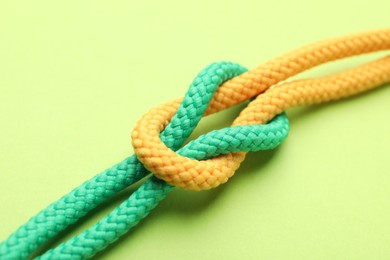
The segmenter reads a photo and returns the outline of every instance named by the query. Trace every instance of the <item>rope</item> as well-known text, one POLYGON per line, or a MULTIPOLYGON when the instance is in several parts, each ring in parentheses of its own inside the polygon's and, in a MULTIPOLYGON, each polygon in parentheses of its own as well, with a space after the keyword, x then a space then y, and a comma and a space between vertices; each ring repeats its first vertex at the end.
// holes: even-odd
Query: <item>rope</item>
MULTIPOLYGON (((213 188, 226 181, 233 175, 247 153, 230 154, 203 161, 194 160, 176 153, 164 145, 159 138, 159 132, 172 117, 172 113, 159 113, 161 107, 150 112, 141 119, 133 130, 133 143, 135 152, 142 163, 158 177, 173 185, 196 190, 213 188)), ((385 58, 358 68, 326 78, 287 83, 271 89, 259 96, 245 108, 232 125, 242 125, 261 124, 266 122, 278 114, 293 106, 316 104, 351 96, 388 82, 390 78, 390 57, 385 58)))
MULTIPOLYGON (((351 56, 390 48, 390 29, 385 30, 363 33, 322 42, 302 48, 270 61, 223 84, 217 91, 207 112, 212 113, 239 103, 250 98, 289 77, 320 64, 329 61, 351 56)), ((173 185, 184 189, 203 190, 214 188, 227 181, 239 167, 241 163, 245 158, 246 153, 239 153, 229 154, 201 162, 180 156, 166 146, 157 136, 166 125, 165 121, 171 118, 171 116, 162 117, 156 109, 142 118, 135 127, 132 135, 134 150, 141 162, 159 178, 173 185)), ((243 118, 238 119, 243 126, 251 122, 262 123, 252 114, 243 118)), ((353 95, 353 90, 347 89, 343 96, 353 95)), ((295 100, 303 98, 296 95, 295 100)), ((317 93, 312 91, 309 95, 317 93)), ((364 76, 360 80, 365 81, 364 76)), ((282 102, 279 106, 283 106, 282 102)))
POLYGON ((277 83, 306 70, 327 62, 358 55, 390 49, 390 28, 353 34, 351 35, 323 41, 306 46, 269 61, 223 84, 216 93, 206 114, 214 113, 245 101, 258 95, 277 83))
MULTIPOLYGON (((266 92, 250 103, 235 121, 236 125, 251 118, 256 118, 250 125, 245 125, 245 134, 252 127, 259 127, 257 118, 265 122, 280 110, 280 100, 285 100, 286 107, 308 104, 315 104, 350 96, 381 85, 390 81, 390 56, 354 69, 325 78, 319 79, 302 80, 283 84, 266 92)), ((173 187, 155 177, 152 177, 126 201, 104 219, 91 228, 43 255, 40 259, 83 259, 91 257, 97 252, 102 250, 121 236, 126 233, 151 211, 160 201, 166 197, 173 187)), ((279 143, 272 142, 269 136, 275 137, 279 135, 284 136, 288 128, 276 135, 274 131, 270 131, 268 138, 264 136, 265 132, 260 132, 257 138, 253 133, 248 135, 237 132, 239 125, 222 131, 214 131, 199 138, 177 151, 177 154, 190 158, 201 160, 230 152, 223 147, 230 146, 232 152, 244 151, 252 146, 254 150, 265 148, 268 144, 275 148, 279 143), (233 141, 232 136, 240 139, 242 146, 235 146, 237 140, 233 141), (258 146, 252 145, 257 142, 258 146), (225 146, 223 142, 229 143, 225 146), (208 151, 203 153, 198 151, 208 151)), ((158 122, 156 112, 161 116, 161 122, 166 122, 173 113, 174 115, 170 125, 172 126, 176 119, 180 118, 182 126, 189 125, 187 116, 180 116, 179 112, 175 114, 180 104, 180 101, 173 101, 152 110, 145 116, 154 115, 154 125, 158 122)), ((276 117, 273 122, 277 120, 287 120, 283 117, 276 117)), ((172 135, 173 144, 179 136, 172 135)))
MULTIPOLYGON (((161 134, 153 137, 153 141, 161 142, 159 138, 171 149, 177 150, 193 130, 187 130, 196 126, 205 110, 206 115, 220 111, 251 98, 278 82, 309 68, 331 60, 390 48, 390 30, 381 30, 350 36, 315 44, 283 56, 244 74, 245 69, 237 65, 229 63, 214 64, 209 67, 196 78, 174 118, 170 120, 182 100, 177 100, 166 105, 166 109, 155 111, 159 116, 170 115, 164 122, 151 120, 153 124, 160 124, 160 133, 168 121, 172 121, 161 134), (194 85, 210 87, 213 91, 200 92, 200 96, 190 92, 194 85), (188 102, 187 96, 192 96, 194 103, 188 102), (218 85, 223 82, 222 86, 217 90, 218 85), (182 111, 182 106, 188 110, 182 111)), ((231 163, 221 170, 227 173, 231 170, 230 166, 243 159, 246 151, 276 147, 285 137, 288 130, 287 119, 282 115, 276 118, 269 125, 257 126, 256 122, 266 122, 276 114, 291 106, 323 102, 349 96, 389 81, 389 59, 379 61, 319 81, 311 80, 288 83, 272 88, 259 97, 242 112, 234 127, 210 133, 190 143, 177 153, 199 161, 219 155, 213 162, 221 159, 231 158, 231 163), (284 89, 286 92, 270 92, 276 89, 284 89), (268 97, 262 101, 261 96, 268 97)), ((42 211, 22 226, 5 241, 0 244, 0 259, 26 259, 44 243, 86 214, 92 209, 118 192, 148 175, 148 172, 134 155, 91 179, 42 211)), ((133 227, 153 209, 174 187, 152 176, 121 205, 97 224, 84 232, 41 256, 42 259, 85 259, 91 257, 117 239, 133 227)), ((137 153, 142 154, 144 139, 136 137, 142 132, 133 131, 133 143, 138 144, 137 153)), ((207 178, 198 180, 200 188, 207 188, 207 178)), ((150 154, 138 155, 142 159, 154 154, 156 150, 150 149, 150 154)), ((148 168, 154 167, 155 160, 148 168)), ((175 176, 170 176, 173 181, 175 176)))
MULTIPOLYGON (((273 117, 272 112, 279 109, 279 101, 274 98, 278 96, 286 100, 284 104, 289 104, 287 100, 292 100, 294 105, 318 103, 349 96, 369 89, 390 81, 390 57, 326 78, 297 81, 284 84, 269 90, 250 103, 247 109, 243 111, 236 121, 247 120, 246 118, 257 118, 257 115, 264 120, 273 117)), ((117 209, 93 227, 43 255, 41 259, 80 259, 89 258, 127 232, 143 218, 174 188, 155 177, 151 177, 145 184, 117 209)), ((223 140, 230 140, 231 135, 225 135, 230 131, 234 131, 234 127, 227 130, 226 134, 217 130, 199 138, 178 151, 179 155, 188 154, 189 158, 202 160, 213 156, 213 151, 223 148, 223 140), (210 156, 204 157, 202 153, 198 153, 199 150, 208 151, 210 156), (218 138, 208 138, 215 134, 218 138)), ((160 114, 166 112, 169 119, 169 112, 174 113, 178 106, 179 102, 171 102, 157 108, 160 114)), ((249 144, 258 139, 242 136, 242 141, 249 144)), ((244 151, 244 147, 237 147, 236 151, 244 151)), ((266 137, 264 144, 272 144, 266 137)), ((155 108, 148 115, 155 115, 155 108)), ((236 133, 234 137, 240 137, 241 133, 236 133)), ((182 118, 185 123, 186 118, 182 118)), ((258 148, 263 147, 259 144, 258 148)), ((264 135, 260 133, 259 137, 264 135)))
MULTIPOLYGON (((136 157, 132 156, 95 177, 48 207, 30 220, 0 245, 0 259, 25 259, 57 233, 84 215, 92 208, 117 192, 145 177, 148 173, 136 157)), ((92 256, 120 237, 141 220, 174 188, 155 178, 150 178, 132 196, 96 225, 53 250, 49 251, 40 258, 45 259, 84 259, 92 256)), ((213 95, 221 83, 247 70, 234 63, 221 62, 212 64, 204 69, 195 79, 184 99, 182 107, 178 110, 177 117, 187 124, 171 124, 161 135, 162 140, 173 149, 178 149, 190 135, 200 120, 204 111, 208 106, 213 95), (197 93, 205 91, 207 95, 202 97, 202 106, 194 109, 193 104, 197 102, 197 93), (176 133, 181 133, 180 137, 176 133)), ((248 151, 256 151, 262 149, 273 149, 285 139, 289 130, 287 117, 281 115, 267 125, 242 126, 215 131, 203 136, 198 140, 209 140, 215 143, 222 137, 231 136, 229 140, 231 144, 224 148, 218 147, 214 150, 209 146, 195 152, 190 148, 202 146, 201 142, 196 140, 188 144, 188 148, 183 148, 177 152, 183 155, 200 159, 204 159, 225 153, 229 153, 236 149, 248 151)), ((168 106, 164 109, 172 110, 172 107, 168 106)))

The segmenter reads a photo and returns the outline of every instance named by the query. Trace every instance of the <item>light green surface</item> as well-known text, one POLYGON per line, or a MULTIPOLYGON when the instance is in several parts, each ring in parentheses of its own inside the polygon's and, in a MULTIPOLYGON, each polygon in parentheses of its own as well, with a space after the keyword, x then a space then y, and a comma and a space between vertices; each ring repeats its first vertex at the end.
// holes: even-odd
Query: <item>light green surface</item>
MULTIPOLYGON (((321 4, 310 1, 296 1, 289 3, 266 2, 208 1, 188 3, 177 1, 130 3, 133 1, 61 1, 1 1, 0 6, 0 219, 0 240, 4 239, 31 216, 90 177, 132 153, 130 142, 131 129, 141 115, 155 105, 183 95, 192 79, 201 68, 212 61, 227 60, 238 62, 250 68, 289 50, 317 40, 359 31, 389 26, 388 17, 389 1, 377 0, 365 3, 342 1, 325 1, 321 4)), ((384 87, 359 97, 319 107, 290 110, 291 134, 282 147, 275 152, 251 154, 237 175, 227 184, 215 190, 199 193, 176 190, 140 226, 97 258, 102 259, 218 259, 390 259, 390 210, 388 206, 390 179, 388 161, 390 146, 388 115, 390 88, 384 87)), ((311 71, 305 76, 319 76, 355 66, 378 56, 373 55, 340 62, 311 71)), ((240 110, 234 109, 203 121, 196 134, 227 125, 240 110)), ((126 197, 128 192, 112 204, 103 208, 63 237, 65 239, 93 224, 126 197)))

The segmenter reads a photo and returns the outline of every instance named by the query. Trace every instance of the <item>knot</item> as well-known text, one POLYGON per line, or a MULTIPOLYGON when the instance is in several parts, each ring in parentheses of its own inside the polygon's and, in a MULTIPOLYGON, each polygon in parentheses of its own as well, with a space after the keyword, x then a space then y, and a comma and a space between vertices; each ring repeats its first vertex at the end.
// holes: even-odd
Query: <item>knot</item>
MULTIPOLYGON (((329 61, 375 51, 390 49, 390 30, 386 29, 347 36, 310 45, 279 57, 224 83, 216 92, 205 114, 217 112, 258 95, 255 101, 251 102, 234 123, 236 125, 265 123, 276 115, 291 107, 308 104, 314 104, 347 97, 382 85, 390 82, 390 57, 385 58, 326 78, 289 82, 274 86, 276 84, 303 71, 329 61), (266 90, 265 94, 257 95, 266 90)), ((0 243, 0 259, 31 258, 33 253, 53 237, 84 216, 94 208, 115 194, 138 182, 149 174, 135 155, 131 156, 87 181, 44 209, 23 225, 4 241, 0 243), (74 210, 76 204, 78 210, 74 210)), ((139 223, 174 187, 154 177, 148 178, 130 197, 95 225, 43 254, 39 259, 86 259, 95 255, 139 223)), ((210 139, 205 136, 183 148, 178 153, 200 160, 228 152, 224 147, 226 142, 235 143, 229 133, 235 127, 230 130, 216 131, 209 134, 210 139)), ((177 149, 181 145, 180 136, 188 130, 188 121, 184 121, 182 132, 169 131, 170 127, 161 133, 161 139, 177 149)), ((244 141, 260 139, 250 139, 253 133, 247 135, 234 131, 235 138, 243 137, 239 143, 230 150, 244 150, 248 147, 244 141)), ((139 131, 134 140, 141 150, 144 139, 138 137, 139 131)), ((171 107, 174 115, 181 101, 177 99, 171 107)), ((275 119, 268 127, 282 119, 283 116, 275 119)), ((181 125, 180 121, 172 119, 176 124, 181 125)), ((241 71, 246 71, 241 67, 236 67, 241 71)), ((154 138, 159 139, 158 133, 154 138)), ((160 129, 164 129, 165 122, 160 129)), ((154 149, 149 152, 155 154, 154 149)), ((162 111, 157 109, 156 114, 162 111)))
MULTIPOLYGON (((212 132, 199 138, 195 142, 191 142, 180 150, 177 150, 191 134, 199 122, 210 106, 211 100, 221 84, 226 81, 245 72, 245 68, 237 64, 228 62, 212 63, 201 71, 194 80, 184 98, 172 101, 153 109, 143 117, 136 125, 133 131, 132 138, 135 153, 144 166, 159 178, 172 185, 186 189, 197 190, 211 189, 227 181, 236 171, 245 157, 246 152, 272 149, 276 147, 287 137, 289 129, 288 120, 284 114, 277 117, 268 124, 264 125, 254 122, 247 126, 244 120, 240 120, 240 125, 236 124, 232 127, 212 132)), ((230 103, 227 107, 237 104, 237 96, 233 94, 225 97, 224 104, 230 103)), ((244 117, 246 113, 241 113, 240 118, 244 117)))
MULTIPOLYGON (((199 104, 198 98, 191 102, 196 84, 192 85, 184 100, 175 100, 152 110, 141 119, 136 126, 133 133, 133 143, 135 152, 139 160, 152 172, 159 178, 164 180, 172 185, 181 187, 185 189, 200 190, 213 188, 227 181, 239 167, 247 152, 260 149, 272 149, 282 142, 287 135, 288 129, 288 122, 284 115, 276 118, 267 125, 256 125, 267 122, 277 115, 294 106, 318 104, 355 95, 390 81, 390 56, 347 71, 323 78, 311 79, 288 82, 274 87, 260 95, 245 108, 237 119, 233 122, 233 126, 242 126, 242 128, 235 127, 212 132, 207 136, 202 136, 197 143, 190 143, 176 153, 170 149, 169 144, 179 145, 181 141, 180 137, 188 137, 197 123, 191 124, 197 106, 192 106, 190 110, 186 110, 186 104, 199 104), (168 134, 164 132, 160 135, 173 116, 171 127, 167 126, 168 134), (198 160, 207 159, 213 155, 218 157, 203 161, 198 160), (189 113, 182 117, 177 116, 189 113), (183 135, 185 131, 188 136, 183 135), (175 143, 175 139, 180 141, 175 143), (164 144, 165 140, 168 145, 164 144)), ((236 104, 235 95, 225 96, 225 106, 220 109, 228 107, 227 103, 230 99, 231 105, 236 104)), ((210 82, 207 78, 203 81, 197 78, 194 82, 210 82)), ((208 101, 211 95, 202 100, 208 101)), ((199 84, 204 87, 213 85, 199 84)), ((209 70, 212 76, 214 70, 209 70)), ((206 115, 212 112, 208 109, 206 115)), ((207 102, 202 105, 207 106, 207 102)))

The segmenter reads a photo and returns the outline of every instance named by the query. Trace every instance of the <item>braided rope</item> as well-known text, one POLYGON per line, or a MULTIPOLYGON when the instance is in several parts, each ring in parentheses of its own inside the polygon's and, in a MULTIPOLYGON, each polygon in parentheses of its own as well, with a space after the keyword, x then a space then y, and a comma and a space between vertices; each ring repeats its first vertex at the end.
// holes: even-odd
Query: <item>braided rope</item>
MULTIPOLYGON (((325 62, 350 56, 385 49, 390 49, 390 29, 373 32, 358 34, 318 43, 297 50, 270 61, 225 83, 219 88, 214 97, 214 101, 207 111, 209 113, 237 104, 265 90, 271 86, 291 76, 325 62)), ((141 162, 158 177, 172 185, 191 190, 204 190, 214 188, 227 181, 239 167, 241 163, 245 158, 246 153, 234 153, 224 155, 201 162, 178 155, 161 141, 158 136, 172 115, 163 116, 154 110, 146 115, 139 121, 133 131, 132 138, 135 153, 141 162)), ((252 122, 261 123, 253 114, 238 118, 242 125, 252 122)), ((353 94, 353 90, 346 89, 346 96, 353 94)), ((295 98, 301 99, 300 95, 295 98)), ((364 76, 361 80, 365 80, 364 76)))
POLYGON ((319 78, 287 83, 271 88, 248 105, 238 118, 234 121, 234 125, 251 124, 255 124, 267 122, 276 115, 289 108, 304 105, 310 105, 337 100, 361 93, 383 85, 390 82, 390 56, 377 60, 353 69, 348 70, 342 73, 335 74, 326 78, 319 78))
MULTIPOLYGON (((38 259, 85 259, 91 257, 112 243, 135 226, 153 210, 158 204, 162 200, 175 188, 153 176, 151 177, 124 202, 117 208, 94 226, 82 233, 63 243, 56 248, 48 251, 38 259)), ((229 153, 234 149, 241 151, 256 151, 274 148, 286 138, 288 131, 288 122, 286 117, 282 115, 276 118, 268 125, 241 126, 215 131, 201 137, 200 139, 190 143, 188 147, 177 151, 179 154, 192 158, 205 159, 222 154, 229 153), (213 144, 204 145, 206 140, 216 143, 221 143, 221 136, 230 137, 228 147, 222 148, 213 144), (230 146, 231 142, 235 146, 230 146), (196 151, 192 147, 197 147, 196 151)))
MULTIPOLYGON (((92 209, 118 192, 147 175, 148 171, 139 162, 136 157, 132 156, 91 179, 42 211, 21 227, 5 241, 0 244, 0 259, 25 259, 41 245, 69 225, 75 222, 92 209)), ((324 62, 344 57, 386 49, 390 48, 390 30, 388 29, 344 37, 312 45, 291 53, 267 63, 251 71, 224 83, 216 92, 205 115, 214 113, 244 101, 258 94, 277 82, 306 69, 324 62)), ((91 257, 138 223, 163 198, 168 194, 172 187, 153 177, 112 213, 92 228, 42 256, 45 259, 81 259, 91 257)), ((184 149, 180 154, 185 155, 188 151, 188 157, 200 160, 203 155, 195 156, 194 152, 200 147, 204 147, 208 152, 204 152, 204 158, 225 152, 220 148, 206 148, 208 138, 204 137, 199 143, 184 149), (212 149, 216 150, 214 155, 212 149)), ((180 146, 174 131, 166 136, 162 132, 161 137, 163 141, 167 140, 167 145, 173 149, 180 146)), ((256 114, 248 108, 248 115, 241 118, 250 122, 256 114)), ((371 80, 371 86, 389 81, 382 78, 382 80, 371 80)), ((388 64, 384 63, 375 69, 379 70, 383 66, 382 72, 389 71, 388 64)), ((261 106, 262 111, 269 116, 277 110, 267 113, 268 105, 261 106)), ((320 85, 326 88, 332 87, 335 82, 330 81, 320 85)), ((226 152, 246 151, 244 146, 236 148, 226 152)), ((294 103, 299 99, 299 95, 295 95, 290 102, 294 103)), ((272 124, 281 120, 277 118, 272 124)), ((340 92, 340 97, 346 97, 340 92)), ((278 107, 277 101, 273 106, 278 107)), ((376 76, 372 74, 366 78, 376 76)), ((249 108, 256 107, 252 104, 249 108)), ((235 124, 240 124, 238 119, 235 124)), ((261 119, 265 122, 269 120, 261 119)), ((187 130, 182 130, 184 134, 187 130)))
MULTIPOLYGON (((366 91, 390 81, 390 56, 376 61, 329 77, 292 82, 277 86, 260 95, 246 107, 232 125, 248 125, 265 123, 276 115, 293 106, 317 104, 343 98, 366 91)), ((133 141, 135 152, 142 163, 157 176, 171 184, 190 189, 209 189, 227 181, 228 178, 232 176, 246 154, 242 151, 239 156, 229 155, 223 156, 203 161, 194 160, 177 154, 165 146, 158 137, 159 129, 163 129, 172 115, 168 113, 164 114, 153 110, 142 118, 134 128, 133 141), (238 158, 236 162, 231 161, 238 158)))
MULTIPOLYGON (((247 110, 242 112, 240 119, 247 120, 246 115, 250 118, 261 118, 255 121, 266 121, 274 116, 272 113, 277 113, 280 109, 279 105, 281 100, 292 106, 307 104, 313 104, 343 98, 381 85, 390 81, 390 58, 386 58, 326 78, 297 81, 283 84, 269 90, 250 103, 247 110)), ((82 259, 89 258, 115 240, 134 226, 144 217, 174 188, 153 176, 114 211, 96 225, 84 232, 43 255, 40 259, 82 259)), ((201 137, 182 148, 177 153, 181 155, 188 153, 188 157, 195 159, 204 159, 224 152, 220 142, 225 139, 229 140, 231 135, 224 135, 223 131, 215 131, 201 137), (199 153, 199 151, 208 151, 208 153, 199 153), (216 139, 210 138, 215 135, 216 139)), ((244 137, 242 139, 242 147, 237 147, 237 152, 246 150, 245 140, 251 139, 246 143, 256 142, 256 138, 244 137)), ((173 104, 172 110, 176 109, 179 103, 172 102, 165 105, 173 104)), ((285 119, 282 117, 276 117, 273 122, 285 119)), ((255 127, 259 125, 251 125, 244 128, 255 127)), ((227 133, 236 127, 226 129, 227 133)), ((240 138, 241 134, 237 132, 235 136, 240 138)), ((266 137, 265 142, 271 143, 266 137)), ((260 139, 264 134, 259 134, 260 139)), ((235 123, 241 123, 239 119, 235 123)))
MULTIPOLYGON (((145 177, 148 173, 133 155, 122 162, 103 172, 54 203, 34 217, 21 227, 0 245, 0 259, 24 259, 28 257, 46 241, 84 215, 91 209, 117 192, 145 177)), ((154 178, 150 178, 147 182, 119 207, 96 225, 53 250, 48 252, 41 257, 45 259, 72 259, 87 258, 92 256, 116 240, 147 215, 168 193, 172 187, 154 178)), ((285 116, 275 118, 269 125, 248 126, 224 129, 212 132, 188 144, 188 148, 182 148, 178 153, 200 159, 231 152, 237 149, 247 151, 255 151, 261 149, 272 149, 282 142, 288 132, 288 122, 285 116), (217 144, 221 137, 225 138, 231 134, 230 143, 226 148, 217 147, 213 150, 211 146, 198 149, 198 153, 194 154, 193 147, 202 147, 202 140, 209 140, 217 144)), ((178 149, 191 133, 200 120, 204 111, 209 105, 213 94, 221 83, 247 70, 234 63, 221 62, 212 64, 204 69, 195 79, 184 99, 182 107, 178 111, 176 118, 170 126, 162 132, 161 137, 172 149, 178 149), (192 105, 199 102, 198 92, 204 92, 208 94, 201 97, 202 106, 195 109, 192 105), (186 122, 184 125, 179 122, 186 122)), ((178 108, 169 107, 165 108, 172 111, 178 108)))
POLYGON ((270 87, 288 78, 306 70, 327 62, 362 54, 390 49, 390 28, 353 34, 346 36, 318 42, 298 49, 271 60, 223 84, 216 93, 207 112, 207 114, 216 112, 240 103, 261 93, 270 87))

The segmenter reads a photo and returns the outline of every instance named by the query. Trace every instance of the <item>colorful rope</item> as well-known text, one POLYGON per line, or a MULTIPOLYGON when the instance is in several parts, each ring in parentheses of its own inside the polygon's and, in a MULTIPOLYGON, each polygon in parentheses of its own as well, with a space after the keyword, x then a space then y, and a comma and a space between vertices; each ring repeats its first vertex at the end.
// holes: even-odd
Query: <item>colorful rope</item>
MULTIPOLYGON (((213 188, 227 181, 239 167, 241 163, 245 158, 246 152, 228 154, 207 160, 201 161, 182 156, 169 148, 159 139, 159 132, 172 117, 172 113, 164 113, 164 107, 162 106, 157 109, 153 110, 143 117, 134 128, 133 137, 133 144, 135 152, 142 163, 159 178, 171 184, 186 189, 200 190, 213 188)), ((265 123, 278 114, 293 106, 317 104, 343 98, 363 92, 388 82, 390 77, 390 56, 372 63, 330 77, 287 83, 275 87, 258 96, 256 100, 250 103, 248 107, 242 111, 239 117, 234 121, 233 126, 242 125, 260 124, 265 123)))
MULTIPOLYGON (((235 121, 233 127, 212 132, 199 138, 178 150, 194 129, 204 114, 209 115, 250 99, 278 82, 307 69, 325 62, 349 56, 381 50, 390 49, 390 29, 348 36, 311 45, 285 55, 248 72, 242 67, 236 64, 224 62, 211 64, 196 77, 184 99, 175 100, 152 110, 137 125, 133 133, 133 142, 136 153, 140 160, 160 178, 180 187, 199 190, 215 187, 224 182, 231 177, 244 159, 246 152, 274 148, 282 142, 288 133, 288 119, 283 115, 279 116, 266 125, 261 125, 292 106, 324 102, 350 96, 380 85, 390 81, 390 58, 385 58, 354 69, 325 78, 291 82, 276 86, 261 95, 246 108, 235 121)), ((22 226, 5 241, 0 244, 0 259, 25 259, 31 256, 41 245, 86 214, 92 209, 118 192, 150 174, 136 156, 132 156, 91 179, 39 213, 22 226)), ((42 255, 40 259, 85 259, 91 257, 127 232, 148 214, 174 187, 152 176, 120 206, 94 226, 42 255)))
MULTIPOLYGON (((1 259, 24 259, 28 257, 45 242, 67 226, 73 223, 91 209, 117 192, 136 182, 149 174, 134 155, 95 177, 48 207, 20 228, 8 239, 0 245, 0 253, 1 259)), ((41 259, 84 259, 92 256, 116 240, 139 222, 174 188, 154 177, 150 177, 144 184, 116 209, 101 221, 83 233, 62 244, 58 247, 45 253, 41 259)), ((279 145, 287 136, 289 128, 287 118, 282 114, 267 125, 240 126, 212 132, 192 142, 177 152, 183 155, 199 159, 205 159, 238 150, 243 151, 255 151, 265 149, 272 149, 279 145), (210 145, 206 147, 200 143, 205 140, 216 144, 224 138, 225 142, 229 136, 229 145, 223 148, 210 145), (195 153, 190 147, 199 147, 195 153)), ((186 95, 180 109, 172 108, 177 114, 170 125, 162 132, 161 137, 167 145, 173 149, 177 150, 191 134, 209 105, 214 93, 221 83, 247 70, 234 63, 221 62, 212 64, 203 70, 195 79, 186 95), (198 93, 205 93, 200 99, 198 93), (199 105, 194 107, 194 103, 199 105)))
MULTIPOLYGON (((270 87, 292 76, 325 62, 360 54, 387 49, 390 49, 390 29, 358 34, 321 42, 299 49, 268 62, 231 80, 224 83, 217 91, 207 112, 212 113, 240 103, 264 91, 270 87)), ((239 167, 241 163, 245 158, 246 153, 230 154, 200 162, 179 156, 165 146, 156 136, 163 125, 161 121, 157 124, 153 121, 158 120, 159 115, 156 110, 154 114, 149 114, 140 121, 133 131, 133 142, 134 150, 141 162, 159 178, 173 185, 185 189, 200 190, 213 188, 227 181, 239 167), (157 158, 164 158, 164 163, 159 162, 157 158)), ((256 122, 256 117, 247 119, 256 122)), ((241 119, 242 124, 246 124, 245 120, 241 119)), ((299 95, 295 98, 300 99, 299 95)))

